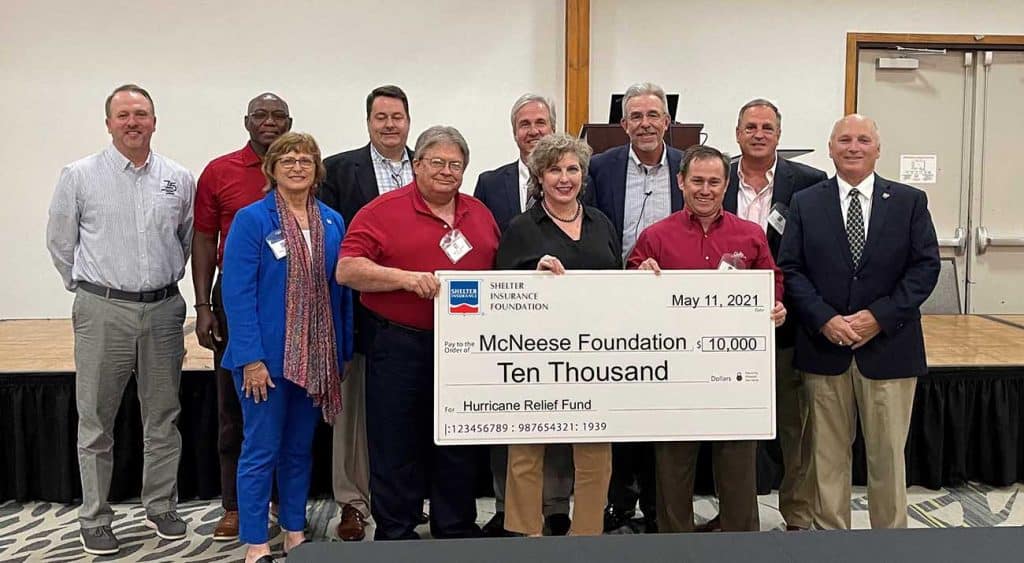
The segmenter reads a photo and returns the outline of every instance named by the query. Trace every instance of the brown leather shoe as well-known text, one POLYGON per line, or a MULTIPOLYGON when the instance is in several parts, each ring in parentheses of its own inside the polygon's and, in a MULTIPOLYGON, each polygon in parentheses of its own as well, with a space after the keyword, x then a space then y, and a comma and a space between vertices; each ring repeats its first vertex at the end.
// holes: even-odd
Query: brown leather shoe
POLYGON ((237 511, 226 511, 217 524, 213 534, 213 541, 232 541, 237 539, 239 535, 239 516, 237 511))
POLYGON ((341 520, 337 527, 337 536, 344 541, 362 541, 365 537, 365 518, 360 511, 349 504, 345 504, 342 508, 341 520))

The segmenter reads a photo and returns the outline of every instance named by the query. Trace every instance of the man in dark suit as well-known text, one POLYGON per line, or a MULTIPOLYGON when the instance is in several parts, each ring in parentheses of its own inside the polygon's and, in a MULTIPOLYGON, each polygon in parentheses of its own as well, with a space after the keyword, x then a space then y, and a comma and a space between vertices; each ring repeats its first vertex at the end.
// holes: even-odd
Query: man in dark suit
MULTIPOLYGON (((729 181, 723 203, 724 209, 742 218, 759 224, 766 234, 773 257, 776 261, 791 198, 795 193, 828 178, 824 172, 809 166, 779 158, 776 151, 781 135, 781 113, 772 102, 758 97, 740 108, 735 134, 742 157, 730 167, 729 181)), ((779 488, 779 509, 789 530, 810 528, 814 500, 813 479, 807 478, 811 454, 807 404, 801 376, 792 367, 795 322, 787 322, 776 331, 776 397, 778 434, 785 472, 779 488)), ((720 529, 719 520, 717 516, 702 528, 708 531, 720 529)))
POLYGON ((541 138, 554 132, 555 112, 553 103, 550 99, 528 92, 515 101, 511 111, 511 120, 513 135, 519 150, 519 158, 513 162, 483 173, 479 176, 473 195, 484 203, 491 211, 502 233, 512 218, 524 211, 527 204, 526 192, 529 179, 529 172, 526 165, 527 160, 535 145, 541 138))
MULTIPOLYGON (((325 158, 326 176, 317 197, 342 215, 346 225, 350 225, 357 212, 366 204, 381 194, 407 185, 413 181, 412 152, 406 145, 410 126, 407 96, 401 88, 389 84, 374 89, 366 98, 367 128, 371 142, 363 147, 325 158)), ((369 514, 369 475, 365 423, 365 356, 370 336, 367 312, 355 296, 356 351, 342 389, 345 407, 334 423, 332 478, 335 498, 341 509, 341 518, 337 528, 337 535, 344 541, 359 541, 365 537, 365 520, 369 514)))
POLYGON ((878 129, 873 120, 853 113, 836 122, 829 141, 829 151, 837 170, 836 176, 794 195, 781 245, 779 265, 784 270, 785 292, 800 325, 796 333, 795 366, 804 376, 812 428, 812 466, 818 495, 812 524, 825 530, 850 528, 851 452, 858 416, 864 433, 868 472, 868 501, 872 528, 898 528, 907 526, 907 503, 904 449, 908 433, 917 377, 928 373, 919 308, 935 287, 940 267, 938 246, 924 191, 887 180, 873 173, 881 150, 878 129))
MULTIPOLYGON (((628 257, 643 230, 683 207, 683 198, 677 182, 677 176, 683 152, 667 145, 663 139, 670 122, 666 95, 661 87, 651 83, 640 83, 629 87, 623 97, 623 117, 620 123, 631 141, 626 145, 606 151, 591 158, 584 198, 588 204, 596 206, 611 219, 622 244, 623 262, 628 257)), ((606 532, 620 527, 632 520, 638 499, 645 518, 646 532, 657 532, 654 446, 649 443, 619 443, 613 445, 613 466, 605 517, 606 532)))
MULTIPOLYGON (((492 214, 502 233, 511 219, 525 210, 528 204, 527 191, 530 175, 526 163, 531 152, 541 138, 554 132, 556 118, 553 100, 536 94, 526 93, 515 101, 510 112, 513 135, 519 150, 519 157, 516 161, 479 175, 473 196, 482 201, 492 214)), ((569 500, 573 484, 572 450, 567 444, 546 448, 544 464, 544 504, 545 526, 551 535, 565 535, 570 529, 569 500)), ((484 535, 496 537, 509 535, 504 526, 504 505, 507 470, 507 446, 498 445, 490 447, 490 460, 495 498, 495 515, 483 527, 484 535)))

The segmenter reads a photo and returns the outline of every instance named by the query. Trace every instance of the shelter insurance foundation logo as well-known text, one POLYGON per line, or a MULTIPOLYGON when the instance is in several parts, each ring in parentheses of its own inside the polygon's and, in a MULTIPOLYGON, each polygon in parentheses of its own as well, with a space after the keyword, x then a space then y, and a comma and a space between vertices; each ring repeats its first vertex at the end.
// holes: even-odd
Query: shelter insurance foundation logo
POLYGON ((479 286, 479 281, 474 280, 470 281, 456 281, 452 280, 449 285, 449 310, 450 314, 475 314, 479 313, 479 301, 480 297, 479 286))

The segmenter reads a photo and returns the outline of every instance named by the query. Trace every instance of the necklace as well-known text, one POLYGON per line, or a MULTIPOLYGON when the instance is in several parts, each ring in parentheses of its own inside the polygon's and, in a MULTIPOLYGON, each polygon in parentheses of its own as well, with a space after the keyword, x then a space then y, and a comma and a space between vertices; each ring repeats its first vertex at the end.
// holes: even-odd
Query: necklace
POLYGON ((546 213, 551 217, 555 219, 564 223, 572 223, 576 221, 580 216, 582 210, 582 206, 577 200, 577 207, 573 215, 568 219, 560 217, 552 212, 548 207, 545 201, 542 200, 541 204, 546 213))

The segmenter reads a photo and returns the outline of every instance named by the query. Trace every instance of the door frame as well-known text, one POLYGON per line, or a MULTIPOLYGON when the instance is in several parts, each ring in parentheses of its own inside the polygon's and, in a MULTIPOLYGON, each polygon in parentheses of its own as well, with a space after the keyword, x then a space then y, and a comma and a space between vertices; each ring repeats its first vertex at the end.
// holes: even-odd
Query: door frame
POLYGON ((1024 50, 1024 36, 1016 35, 923 34, 915 33, 888 33, 848 32, 846 39, 845 84, 844 115, 857 112, 858 56, 860 48, 889 48, 897 46, 940 49, 941 48, 983 50, 1024 50))

